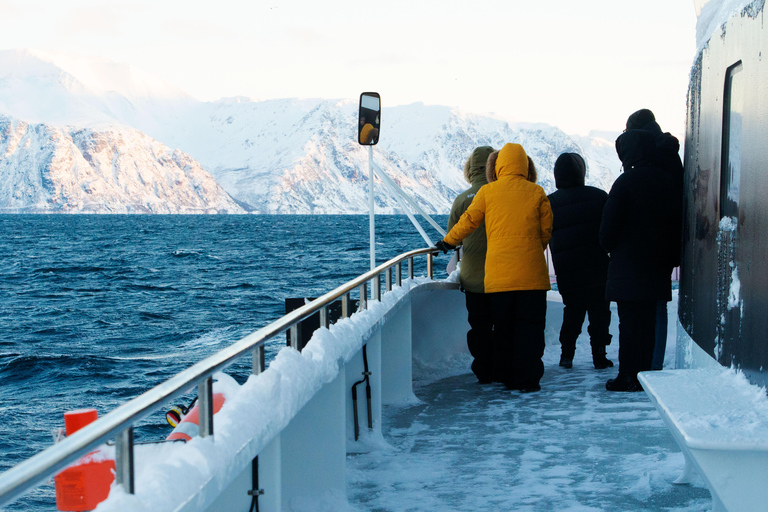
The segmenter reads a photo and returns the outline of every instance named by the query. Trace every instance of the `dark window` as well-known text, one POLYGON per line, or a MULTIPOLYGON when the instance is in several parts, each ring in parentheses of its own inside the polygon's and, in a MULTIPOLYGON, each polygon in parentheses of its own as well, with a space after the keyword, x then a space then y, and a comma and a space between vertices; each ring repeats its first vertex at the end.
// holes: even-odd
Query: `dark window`
POLYGON ((742 125, 744 99, 742 66, 741 61, 728 68, 726 74, 724 96, 722 152, 721 157, 720 204, 720 218, 729 217, 738 218, 740 188, 742 125))

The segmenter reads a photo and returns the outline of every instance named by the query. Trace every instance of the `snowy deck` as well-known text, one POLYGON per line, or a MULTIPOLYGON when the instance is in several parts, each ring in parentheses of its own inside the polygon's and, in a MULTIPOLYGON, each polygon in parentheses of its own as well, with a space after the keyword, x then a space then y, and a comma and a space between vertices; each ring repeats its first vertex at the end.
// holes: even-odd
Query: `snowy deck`
MULTIPOLYGON (((645 393, 608 393, 604 381, 615 376, 616 368, 598 371, 592 367, 588 338, 583 334, 578 343, 574 367, 568 371, 558 366, 559 346, 549 330, 545 360, 546 369, 540 393, 526 394, 509 391, 499 384, 479 385, 473 375, 455 376, 415 388, 420 405, 385 409, 382 433, 390 447, 363 454, 348 456, 347 492, 351 505, 358 510, 383 511, 464 511, 468 510, 519 511, 645 511, 702 511, 711 508, 710 494, 701 479, 692 485, 672 484, 684 469, 684 457, 645 393)), ((674 346, 674 307, 670 307, 669 365, 674 346)), ((617 362, 618 340, 614 332, 614 341, 608 349, 609 358, 617 362)), ((612 332, 618 324, 614 311, 612 332)))

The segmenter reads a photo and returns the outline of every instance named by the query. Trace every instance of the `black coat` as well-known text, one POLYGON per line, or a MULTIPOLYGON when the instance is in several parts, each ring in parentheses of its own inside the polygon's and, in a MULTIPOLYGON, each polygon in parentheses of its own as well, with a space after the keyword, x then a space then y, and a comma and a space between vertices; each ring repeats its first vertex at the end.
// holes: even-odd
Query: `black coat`
POLYGON ((659 166, 654 135, 646 130, 631 130, 621 135, 616 142, 616 147, 625 171, 614 183, 605 205, 600 230, 600 243, 610 255, 606 293, 606 299, 614 301, 671 300, 671 273, 679 257, 681 219, 679 214, 681 201, 674 178, 659 166))
POLYGON ((566 153, 557 158, 554 173, 558 190, 548 196, 553 213, 553 229, 550 247, 557 280, 558 290, 563 294, 577 292, 595 288, 605 289, 609 258, 599 242, 599 233, 604 205, 608 196, 606 192, 595 187, 585 185, 585 167, 583 159, 578 154, 566 153))

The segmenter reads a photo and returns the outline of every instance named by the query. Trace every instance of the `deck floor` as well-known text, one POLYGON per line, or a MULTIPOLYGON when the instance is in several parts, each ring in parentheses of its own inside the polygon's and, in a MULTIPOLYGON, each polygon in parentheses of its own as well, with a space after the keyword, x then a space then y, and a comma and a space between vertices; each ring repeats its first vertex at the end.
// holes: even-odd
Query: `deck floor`
MULTIPOLYGON (((450 377, 414 389, 421 403, 405 408, 387 408, 382 430, 387 446, 365 454, 349 455, 347 475, 349 503, 356 509, 371 511, 687 511, 711 510, 710 496, 702 481, 690 486, 671 483, 681 474, 685 460, 645 393, 608 393, 604 381, 616 375, 616 369, 594 370, 587 338, 581 335, 573 368, 568 370, 558 367, 559 345, 548 342, 545 358, 546 369, 541 392, 530 394, 509 391, 499 384, 479 385, 472 374, 450 377)), ((616 362, 617 343, 613 343, 607 354, 616 362)))

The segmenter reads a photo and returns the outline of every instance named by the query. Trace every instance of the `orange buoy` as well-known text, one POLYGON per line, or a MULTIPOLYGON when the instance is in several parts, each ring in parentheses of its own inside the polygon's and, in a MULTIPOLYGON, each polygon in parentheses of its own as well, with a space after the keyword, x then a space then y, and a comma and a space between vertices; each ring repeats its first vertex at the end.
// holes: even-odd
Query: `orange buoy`
MULTIPOLYGON (((167 440, 180 440, 189 441, 194 437, 200 435, 199 422, 199 411, 198 404, 195 404, 186 416, 185 415, 167 438, 167 440)), ((213 410, 214 414, 218 413, 225 401, 225 396, 221 393, 213 393, 213 410)))
MULTIPOLYGON (((86 511, 95 509, 97 505, 108 497, 111 485, 115 477, 115 460, 106 460, 96 451, 84 456, 75 464, 56 475, 54 479, 55 485, 57 509, 63 511, 86 511)), ((66 434, 70 435, 98 418, 98 412, 94 409, 82 409, 64 413, 66 434)))

